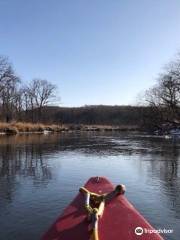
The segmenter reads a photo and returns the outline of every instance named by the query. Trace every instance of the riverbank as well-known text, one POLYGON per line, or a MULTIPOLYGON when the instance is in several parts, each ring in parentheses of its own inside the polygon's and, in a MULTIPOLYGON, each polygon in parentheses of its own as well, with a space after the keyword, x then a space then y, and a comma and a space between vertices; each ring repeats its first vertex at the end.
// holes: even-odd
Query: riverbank
POLYGON ((127 126, 123 125, 121 126, 101 125, 79 125, 65 124, 61 125, 55 124, 51 124, 31 123, 18 122, 6 123, 2 123, 1 121, 0 126, 0 134, 2 135, 7 134, 11 135, 21 133, 47 133, 56 132, 75 131, 134 131, 139 130, 138 126, 127 126))
POLYGON ((27 133, 44 133, 45 131, 54 132, 62 131, 63 129, 63 127, 59 125, 55 125, 53 124, 49 125, 38 123, 30 123, 20 122, 2 123, 1 121, 0 126, 0 134, 10 134, 27 133))

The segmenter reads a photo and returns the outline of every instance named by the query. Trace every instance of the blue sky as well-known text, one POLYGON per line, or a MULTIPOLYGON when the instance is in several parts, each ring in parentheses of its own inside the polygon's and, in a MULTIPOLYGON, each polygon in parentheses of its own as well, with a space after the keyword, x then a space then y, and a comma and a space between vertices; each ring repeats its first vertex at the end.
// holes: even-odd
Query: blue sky
POLYGON ((54 83, 58 86, 61 99, 61 105, 66 106, 79 106, 87 104, 106 104, 110 105, 135 104, 137 94, 152 85, 162 68, 164 64, 171 60, 180 49, 180 0, 174 0, 72 0, 33 0, 29 1, 19 0, 0 0, 0 54, 9 56, 13 64, 16 71, 24 81, 28 81, 34 78, 41 78, 46 79, 54 83))

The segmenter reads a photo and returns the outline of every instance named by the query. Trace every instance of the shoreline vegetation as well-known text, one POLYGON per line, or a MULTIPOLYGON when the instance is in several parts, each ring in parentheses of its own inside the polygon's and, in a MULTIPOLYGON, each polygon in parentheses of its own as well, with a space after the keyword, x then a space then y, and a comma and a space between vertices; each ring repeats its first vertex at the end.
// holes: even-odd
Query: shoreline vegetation
POLYGON ((86 105, 78 107, 64 107, 58 106, 60 99, 57 86, 45 79, 37 78, 33 79, 25 84, 23 80, 18 77, 7 57, 0 56, 0 135, 8 134, 29 133, 47 133, 54 132, 77 131, 131 131, 138 130, 152 133, 156 133, 160 135, 168 133, 172 130, 180 130, 180 53, 177 58, 168 64, 163 72, 159 76, 154 85, 139 95, 139 104, 135 105, 86 105))
POLYGON ((8 123, 0 122, 0 135, 13 135, 25 133, 31 134, 34 133, 41 133, 45 134, 52 133, 78 131, 135 131, 140 130, 138 126, 134 125, 123 125, 119 126, 105 125, 92 125, 72 124, 65 124, 61 125, 55 124, 32 123, 18 122, 14 122, 8 123))
POLYGON ((0 134, 36 133, 60 132, 67 131, 127 131, 138 130, 152 133, 165 134, 172 130, 180 130, 180 52, 179 55, 165 67, 164 71, 158 77, 154 85, 148 89, 142 92, 139 96, 139 104, 131 106, 129 105, 87 105, 79 107, 60 107, 60 98, 57 87, 46 79, 36 78, 31 80, 25 84, 23 80, 17 75, 7 57, 0 55, 0 134))

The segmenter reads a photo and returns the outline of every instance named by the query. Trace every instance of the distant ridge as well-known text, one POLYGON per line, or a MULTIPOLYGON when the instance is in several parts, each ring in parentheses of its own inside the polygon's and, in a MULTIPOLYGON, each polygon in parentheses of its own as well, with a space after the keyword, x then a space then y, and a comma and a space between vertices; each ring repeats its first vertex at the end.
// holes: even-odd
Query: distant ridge
MULTIPOLYGON (((43 107, 42 111, 41 122, 47 123, 78 124, 99 124, 106 125, 104 124, 113 125, 136 125, 141 123, 142 113, 146 107, 132 106, 120 106, 100 105, 87 105, 89 106, 75 107, 69 107, 49 106, 43 107)), ((29 119, 33 112, 28 111, 26 119, 29 119)), ((36 112, 39 109, 35 109, 33 113, 35 122, 36 120, 36 112)))

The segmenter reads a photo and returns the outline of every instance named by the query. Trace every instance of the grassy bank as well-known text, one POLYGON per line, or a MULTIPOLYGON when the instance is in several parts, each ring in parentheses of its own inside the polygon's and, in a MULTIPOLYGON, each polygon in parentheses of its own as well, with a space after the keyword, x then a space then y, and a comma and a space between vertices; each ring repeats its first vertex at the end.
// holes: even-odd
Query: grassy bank
POLYGON ((1 121, 0 126, 0 134, 9 134, 28 133, 41 133, 54 132, 73 131, 132 131, 139 130, 137 126, 124 126, 126 125, 120 126, 100 125, 76 125, 72 124, 66 125, 60 125, 50 124, 52 125, 37 123, 27 123, 21 122, 3 123, 1 121))
POLYGON ((46 131, 57 132, 61 131, 66 130, 63 126, 57 125, 47 125, 38 123, 34 124, 30 123, 14 122, 10 123, 0 123, 0 133, 3 134, 10 134, 27 133, 43 133, 46 131))

